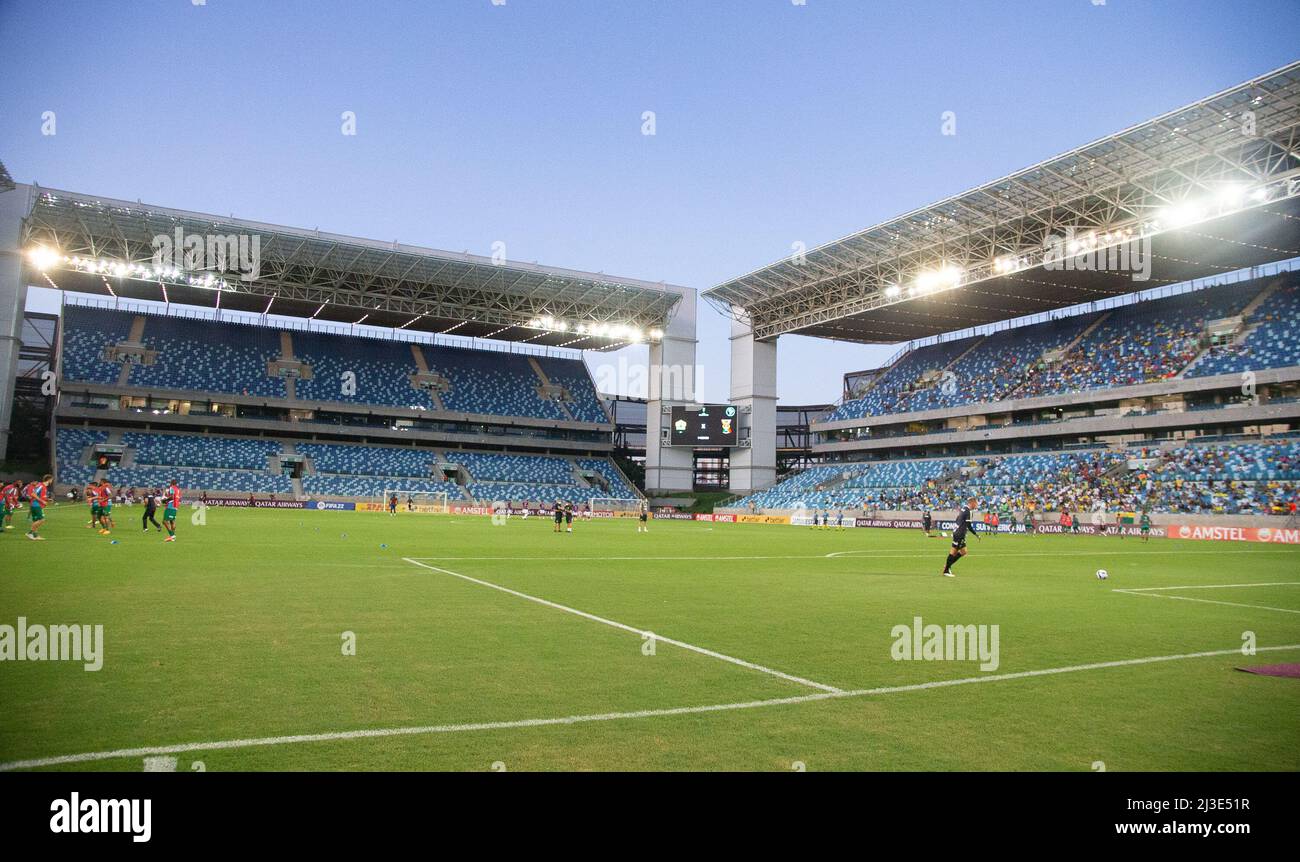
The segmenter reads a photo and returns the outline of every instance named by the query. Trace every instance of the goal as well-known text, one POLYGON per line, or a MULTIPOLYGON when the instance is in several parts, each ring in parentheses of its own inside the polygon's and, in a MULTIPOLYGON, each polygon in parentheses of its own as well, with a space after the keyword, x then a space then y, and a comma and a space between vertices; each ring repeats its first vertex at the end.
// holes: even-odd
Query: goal
POLYGON ((592 497, 589 502, 590 512, 596 516, 623 517, 634 517, 638 515, 644 500, 637 498, 592 497))
POLYGON ((444 514, 448 512, 448 495, 446 491, 432 492, 406 491, 390 489, 385 491, 380 499, 381 507, 386 511, 391 497, 397 495, 397 509, 399 513, 408 511, 424 513, 433 513, 444 514))

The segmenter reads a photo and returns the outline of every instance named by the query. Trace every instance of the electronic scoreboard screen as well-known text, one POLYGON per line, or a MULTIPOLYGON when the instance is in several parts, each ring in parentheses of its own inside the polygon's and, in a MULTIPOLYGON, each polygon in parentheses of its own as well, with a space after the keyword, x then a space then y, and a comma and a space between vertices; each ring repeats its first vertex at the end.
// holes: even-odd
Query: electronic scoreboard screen
POLYGON ((734 405, 711 404, 699 406, 673 406, 671 411, 670 444, 676 446, 716 446, 721 447, 738 446, 738 411, 734 405))

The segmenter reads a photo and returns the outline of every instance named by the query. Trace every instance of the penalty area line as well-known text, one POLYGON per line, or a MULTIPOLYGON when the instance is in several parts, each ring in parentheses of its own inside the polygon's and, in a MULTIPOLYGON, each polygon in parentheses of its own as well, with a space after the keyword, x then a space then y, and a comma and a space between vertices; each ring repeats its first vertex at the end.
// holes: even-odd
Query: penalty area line
POLYGON ((1121 589, 1117 589, 1112 592, 1136 596, 1175 600, 1251 609, 1256 609, 1293 614, 1300 614, 1300 609, 1290 609, 1247 603, 1232 602, 1198 598, 1188 596, 1161 594, 1163 593, 1121 589))
POLYGON ((793 675, 761 665, 638 628, 483 580, 425 563, 413 558, 402 558, 408 562, 426 569, 448 575, 542 605, 641 636, 651 638, 656 642, 661 642, 742 667, 771 675, 795 683, 830 693, 839 693, 841 689, 793 675))
MULTIPOLYGON (((1231 649, 1110 661, 1037 670, 860 690, 829 692, 743 702, 566 716, 551 718, 358 730, 153 746, 47 757, 0 763, 0 772, 118 759, 283 745, 482 731, 505 730, 747 710, 839 699, 884 695, 949 687, 1201 658, 1242 654, 1241 647, 1231 649)), ((1282 646, 1257 647, 1255 652, 1300 650, 1300 643, 1282 646)))
POLYGON ((1253 587, 1284 586, 1300 586, 1300 581, 1291 581, 1289 582, 1265 582, 1230 584, 1191 585, 1136 588, 1117 588, 1113 591, 1122 592, 1145 592, 1200 589, 1219 589, 1253 587))

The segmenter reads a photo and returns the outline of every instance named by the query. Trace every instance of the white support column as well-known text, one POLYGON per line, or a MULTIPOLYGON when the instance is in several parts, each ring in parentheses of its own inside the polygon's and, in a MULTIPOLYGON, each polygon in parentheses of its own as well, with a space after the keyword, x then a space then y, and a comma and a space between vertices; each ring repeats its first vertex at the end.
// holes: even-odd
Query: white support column
POLYGON ((777 340, 757 341, 750 327, 737 321, 732 323, 731 344, 731 375, 730 400, 740 409, 742 437, 748 424, 750 445, 732 449, 730 457, 730 490, 734 493, 749 493, 774 485, 776 477, 777 340))
POLYGON ((8 191, 0 191, 0 460, 6 456, 9 437, 27 291, 20 243, 22 222, 30 208, 31 187, 21 184, 8 191))
POLYGON ((694 467, 693 449, 669 446, 664 439, 671 418, 663 411, 675 404, 692 404, 696 398, 696 290, 688 288, 669 288, 683 297, 674 310, 661 342, 649 346, 646 446, 646 488, 648 495, 653 496, 662 492, 688 492, 693 489, 694 467))

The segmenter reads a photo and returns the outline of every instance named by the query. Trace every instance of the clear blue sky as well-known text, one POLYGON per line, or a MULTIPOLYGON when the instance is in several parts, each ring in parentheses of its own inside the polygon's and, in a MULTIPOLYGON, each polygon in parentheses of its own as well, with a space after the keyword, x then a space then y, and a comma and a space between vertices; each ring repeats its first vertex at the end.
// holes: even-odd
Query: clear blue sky
MULTIPOLYGON (((1300 54, 1300 9, 1295 1, 1051 0, 806 0, 506 0, 328 2, 324 0, 139 0, 0 0, 0 156, 18 181, 268 221, 484 254, 504 240, 508 257, 706 288, 789 253, 793 241, 816 245, 1018 169, 1287 63, 1300 54), (957 136, 940 135, 942 112, 957 112, 957 136), (343 110, 357 114, 357 136, 339 134, 343 110), (642 112, 656 112, 657 135, 641 135, 642 112), (40 134, 44 111, 56 112, 57 135, 40 134)), ((785 338, 781 341, 779 392, 787 404, 835 400, 841 372, 871 366, 894 350, 785 338)), ((726 322, 702 302, 699 356, 708 399, 725 399, 729 359, 726 322)))

